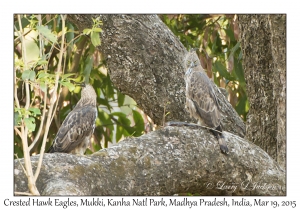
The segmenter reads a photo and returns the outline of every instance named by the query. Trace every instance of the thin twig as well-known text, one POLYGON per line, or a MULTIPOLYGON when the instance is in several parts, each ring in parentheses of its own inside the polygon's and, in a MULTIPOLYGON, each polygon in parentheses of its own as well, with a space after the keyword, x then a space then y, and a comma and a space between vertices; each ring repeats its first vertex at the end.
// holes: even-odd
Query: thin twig
POLYGON ((32 196, 33 194, 32 193, 20 192, 14 192, 15 195, 25 195, 32 196))
POLYGON ((14 86, 15 88, 14 93, 14 97, 16 104, 17 108, 20 109, 20 106, 17 94, 17 86, 16 75, 16 71, 14 71, 14 75, 15 81, 13 82, 15 82, 14 86))
MULTIPOLYGON (((21 129, 22 136, 21 136, 23 148, 24 159, 26 171, 27 172, 28 184, 29 191, 34 195, 39 195, 39 192, 36 187, 35 182, 33 175, 32 167, 30 159, 30 154, 29 154, 27 137, 28 131, 28 127, 24 125, 24 120, 21 129)), ((24 69, 27 70, 27 66, 26 53, 25 41, 23 32, 22 27, 20 15, 18 15, 18 20, 20 31, 16 31, 20 34, 22 49, 22 57, 24 65, 24 69)), ((28 110, 30 103, 30 97, 28 80, 25 80, 26 99, 25 106, 25 110, 28 110)), ((29 115, 25 115, 26 118, 29 115)))
MULTIPOLYGON (((44 96, 44 104, 43 111, 40 122, 41 121, 38 132, 37 133, 34 140, 30 145, 29 147, 29 151, 33 150, 32 149, 35 145, 38 140, 39 140, 41 132, 43 128, 44 121, 46 110, 47 93, 47 85, 46 88, 44 96)), ((44 51, 42 50, 44 47, 44 43, 43 39, 39 39, 40 51, 40 55, 38 55, 42 58, 44 54, 44 51)), ((40 27, 42 24, 42 19, 41 15, 38 15, 38 18, 39 22, 38 23, 40 27)), ((40 35, 40 32, 39 33, 40 35)))
MULTIPOLYGON (((58 106, 59 98, 58 98, 55 103, 55 105, 53 113, 51 119, 51 123, 56 113, 57 108, 58 106)), ((64 74, 66 63, 67 58, 66 60, 66 54, 63 55, 65 55, 64 59, 64 63, 62 71, 62 74, 64 74)), ((60 97, 61 90, 61 86, 60 84, 58 88, 59 96, 57 97, 60 97)), ((63 36, 62 38, 64 38, 63 36)))
MULTIPOLYGON (((204 32, 204 28, 205 30, 206 28, 211 26, 215 24, 215 22, 216 24, 218 20, 219 22, 219 19, 223 16, 218 16, 218 18, 211 23, 208 24, 203 27, 202 29, 204 32)), ((211 19, 213 19, 212 17, 211 19)))
POLYGON ((165 116, 166 106, 164 105, 163 115, 162 124, 163 128, 165 125, 165 116))
MULTIPOLYGON (((40 58, 42 58, 44 53, 44 49, 43 51, 44 47, 44 39, 39 39, 39 46, 40 44, 39 50, 40 48, 39 54, 40 58)), ((37 14, 38 24, 40 27, 42 24, 42 18, 40 13, 38 16, 37 14)), ((39 31, 38 30, 39 35, 41 35, 39 31)))
MULTIPOLYGON (((55 104, 54 111, 52 113, 52 117, 51 117, 50 121, 51 123, 53 119, 56 114, 57 106, 58 108, 59 99, 61 92, 62 88, 61 85, 59 85, 58 90, 59 95, 56 101, 55 100, 55 104)), ((64 54, 65 58, 64 56, 64 61, 63 68, 61 72, 62 72, 63 75, 65 71, 66 62, 67 60, 66 58, 66 54, 64 54)), ((62 56, 61 54, 59 62, 61 62, 62 56)), ((64 36, 61 37, 64 39, 64 36)), ((62 47, 61 45, 61 49, 63 49, 62 47)), ((67 48, 67 44, 66 47, 64 48, 67 48)))
POLYGON ((13 154, 15 155, 23 170, 25 175, 27 176, 27 173, 25 169, 20 161, 20 160, 17 154, 13 154))
MULTIPOLYGON (((19 38, 20 40, 20 36, 19 36, 14 39, 15 45, 15 46, 19 44, 20 43, 19 38)), ((24 35, 25 36, 29 34, 31 31, 32 33, 32 29, 28 30, 24 35)), ((17 28, 15 27, 16 32, 17 30, 17 28)))
POLYGON ((42 131, 45 117, 46 109, 47 91, 47 87, 46 85, 46 90, 44 96, 44 103, 43 112, 41 118, 41 120, 39 121, 41 121, 38 132, 37 133, 34 140, 34 141, 30 144, 29 149, 30 152, 35 145, 38 140, 39 140, 41 132, 42 131))
POLYGON ((34 180, 36 181, 40 171, 44 153, 45 149, 46 142, 51 122, 51 116, 52 114, 55 101, 58 99, 57 94, 58 85, 59 77, 61 73, 61 69, 62 57, 64 52, 64 48, 65 30, 65 22, 66 14, 65 16, 61 15, 62 19, 62 34, 61 45, 60 49, 59 60, 57 68, 56 76, 55 80, 55 84, 54 88, 53 95, 50 101, 50 107, 48 112, 47 121, 45 127, 45 131, 44 135, 39 159, 37 168, 34 176, 34 180))
POLYGON ((14 129, 21 138, 22 136, 21 132, 16 128, 18 127, 14 127, 14 129))
POLYGON ((170 103, 168 102, 164 104, 163 116, 162 123, 162 127, 166 126, 165 125, 165 121, 166 117, 168 114, 168 112, 166 115, 166 106, 170 103))

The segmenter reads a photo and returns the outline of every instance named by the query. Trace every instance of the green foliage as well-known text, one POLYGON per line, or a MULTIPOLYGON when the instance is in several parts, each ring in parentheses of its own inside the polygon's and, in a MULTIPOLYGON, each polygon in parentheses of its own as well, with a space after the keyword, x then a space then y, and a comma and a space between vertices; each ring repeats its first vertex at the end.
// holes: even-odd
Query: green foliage
MULTIPOLYGON (((15 129, 27 128, 29 132, 27 137, 29 145, 32 142, 37 132, 37 125, 41 125, 41 114, 43 107, 42 105, 44 100, 47 100, 48 96, 47 89, 53 89, 55 81, 58 58, 56 55, 59 51, 54 54, 54 48, 59 49, 58 40, 58 33, 61 37, 61 27, 55 27, 61 24, 60 16, 44 15, 20 15, 21 22, 16 14, 15 23, 15 29, 14 36, 15 40, 14 44, 15 50, 15 82, 16 90, 14 118, 15 129), (29 84, 29 95, 24 89, 25 82, 29 84)), ((15 134, 15 150, 18 157, 23 157, 22 144, 20 133, 15 134)), ((70 75, 60 75, 59 83, 64 86, 66 86, 71 90, 75 88, 71 81, 70 75)), ((33 152, 38 154, 38 151, 33 152)))
POLYGON ((28 110, 31 112, 31 116, 32 114, 35 118, 36 115, 40 115, 41 114, 40 109, 32 107, 31 106, 28 110))
MULTIPOLYGON (((100 97, 96 98, 99 105, 98 110, 98 118, 96 121, 95 135, 96 134, 104 140, 104 148, 110 143, 117 142, 124 137, 131 136, 139 136, 143 134, 144 130, 144 121, 142 115, 138 111, 134 110, 136 106, 135 102, 131 98, 131 104, 125 105, 125 99, 129 97, 121 93, 113 87, 108 74, 107 76, 101 72, 97 74, 97 77, 91 77, 91 80, 93 80, 94 87, 97 93, 100 97), (126 113, 118 111, 122 106, 129 106, 130 108, 129 113, 126 113)), ((100 142, 95 142, 94 149, 96 150, 100 142)), ((93 69, 92 72, 96 72, 93 69)))
POLYGON ((100 45, 101 45, 100 34, 102 31, 102 29, 100 28, 102 24, 102 20, 101 22, 98 18, 94 19, 93 20, 93 27, 90 29, 85 29, 83 30, 83 34, 88 35, 90 35, 91 40, 92 44, 96 47, 100 45))
POLYGON ((47 39, 53 43, 55 43, 57 40, 57 36, 53 33, 52 32, 47 26, 43 26, 44 25, 40 26, 36 26, 36 28, 39 32, 42 35, 47 39))
POLYGON ((70 74, 65 74, 61 76, 60 84, 68 88, 71 92, 75 90, 75 85, 70 81, 74 81, 75 79, 69 77, 76 75, 72 73, 68 73, 70 74))
POLYGON ((35 130, 35 125, 36 127, 35 122, 35 118, 31 117, 27 118, 25 116, 24 121, 25 125, 28 129, 30 132, 35 130))
POLYGON ((25 80, 29 80, 34 81, 35 77, 35 72, 31 70, 27 70, 23 71, 22 75, 22 79, 25 80))
MULTIPOLYGON (((73 82, 84 82, 92 84, 97 94, 98 112, 98 116, 91 149, 86 152, 89 154, 104 147, 108 147, 110 143, 115 143, 128 136, 138 136, 143 134, 144 130, 144 121, 142 116, 137 110, 135 102, 127 96, 124 95, 114 88, 106 71, 104 63, 101 59, 101 54, 96 47, 101 44, 99 33, 103 32, 101 28, 102 22, 98 19, 93 19, 93 28, 84 30, 84 35, 90 35, 91 39, 87 39, 81 34, 74 32, 77 30, 72 23, 66 21, 66 28, 62 28, 61 15, 21 15, 21 31, 19 25, 19 21, 15 17, 15 41, 14 45, 15 49, 15 84, 17 92, 15 100, 14 117, 14 124, 16 131, 23 126, 27 127, 29 132, 27 137, 29 146, 36 137, 39 126, 46 126, 40 121, 44 106, 46 100, 46 109, 49 109, 49 105, 57 74, 57 70, 59 59, 61 40, 62 30, 66 32, 65 41, 65 49, 63 55, 62 70, 58 81, 59 87, 58 94, 64 86, 68 89, 69 93, 61 95, 59 103, 55 105, 57 111, 49 129, 48 137, 50 141, 46 144, 46 150, 50 145, 62 122, 80 98, 80 88, 75 86, 73 82), (26 102, 27 98, 24 89, 25 82, 30 84, 29 96, 30 100, 30 106, 26 109, 26 102), (22 50, 22 31, 24 35, 25 50, 22 50), (123 110, 123 107, 127 107, 126 114, 123 110), (80 57, 76 57, 80 52, 83 52, 80 57)), ((14 138, 14 150, 19 158, 23 157, 22 142, 18 133, 16 132, 14 138)), ((39 140, 31 152, 31 154, 38 154, 40 151, 42 136, 40 136, 39 140)))
POLYGON ((40 109, 32 107, 30 107, 30 108, 26 110, 25 108, 15 108, 15 112, 14 117, 15 117, 14 122, 15 126, 17 126, 21 124, 22 122, 23 119, 24 121, 24 123, 26 127, 27 127, 30 132, 34 131, 36 126, 35 123, 35 119, 34 117, 38 116, 36 115, 41 115, 40 109))
POLYGON ((238 32, 237 27, 237 22, 234 15, 160 15, 163 21, 180 40, 188 50, 195 48, 199 49, 199 53, 198 55, 202 66, 207 72, 208 76, 213 77, 214 81, 217 85, 227 89, 229 93, 231 103, 238 113, 245 121, 248 110, 248 101, 246 93, 246 88, 244 74, 242 66, 242 52, 237 37, 238 32))

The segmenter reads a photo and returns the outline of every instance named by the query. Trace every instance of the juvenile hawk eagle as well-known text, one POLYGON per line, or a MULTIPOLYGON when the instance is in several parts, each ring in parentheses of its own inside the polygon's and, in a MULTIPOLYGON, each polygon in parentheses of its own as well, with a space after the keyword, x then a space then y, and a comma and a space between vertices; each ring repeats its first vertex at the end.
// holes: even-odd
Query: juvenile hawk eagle
POLYGON ((83 88, 81 92, 81 98, 78 102, 74 108, 67 116, 60 127, 51 147, 49 148, 48 152, 51 153, 57 152, 66 153, 78 154, 83 155, 86 149, 89 145, 91 137, 93 133, 95 126, 95 121, 97 116, 96 99, 96 95, 95 91, 91 85, 87 84, 88 85, 82 84, 83 88))
POLYGON ((221 115, 219 109, 219 105, 213 88, 212 83, 206 74, 201 66, 197 55, 194 50, 187 55, 186 60, 186 65, 187 70, 185 74, 186 90, 186 108, 192 117, 199 121, 197 122, 204 126, 209 127, 212 133, 217 137, 220 147, 221 151, 224 153, 228 153, 228 148, 225 141, 224 137, 222 133, 221 120, 221 115))

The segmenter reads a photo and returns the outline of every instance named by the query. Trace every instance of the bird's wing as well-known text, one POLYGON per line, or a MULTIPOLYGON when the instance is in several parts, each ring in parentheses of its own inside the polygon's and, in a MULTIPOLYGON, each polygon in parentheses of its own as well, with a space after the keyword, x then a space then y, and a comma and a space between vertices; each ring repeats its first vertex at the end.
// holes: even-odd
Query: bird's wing
POLYGON ((205 73, 200 71, 195 71, 190 74, 187 83, 187 108, 192 111, 193 117, 205 123, 208 127, 212 128, 216 128, 220 124, 221 116, 218 107, 218 103, 211 82, 205 73))
POLYGON ((91 136, 94 130, 95 126, 95 120, 97 116, 97 109, 93 106, 84 106, 79 109, 75 109, 71 111, 63 122, 53 142, 52 151, 59 152, 64 152, 68 153, 72 151, 77 146, 87 137, 91 136))

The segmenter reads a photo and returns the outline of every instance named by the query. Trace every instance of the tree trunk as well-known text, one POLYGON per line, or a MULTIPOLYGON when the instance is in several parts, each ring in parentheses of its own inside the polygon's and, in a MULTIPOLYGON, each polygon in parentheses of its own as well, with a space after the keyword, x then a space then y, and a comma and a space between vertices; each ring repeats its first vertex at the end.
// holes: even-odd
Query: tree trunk
POLYGON ((247 116, 246 131, 246 138, 259 146, 263 149, 275 160, 279 163, 281 167, 285 168, 286 164, 286 74, 286 15, 238 15, 240 34, 240 38, 243 51, 243 63, 247 85, 248 98, 250 103, 250 108, 247 116))
MULTIPOLYGON (((42 195, 170 195, 181 193, 196 193, 202 195, 285 195, 285 173, 272 158, 258 146, 235 135, 225 132, 228 146, 231 152, 228 156, 220 152, 219 145, 216 138, 207 130, 203 128, 176 127, 168 126, 160 130, 135 138, 129 138, 110 148, 104 149, 89 156, 79 156, 61 153, 45 154, 41 171, 37 181, 37 188, 42 195)), ((15 191, 22 192, 27 190, 26 178, 18 160, 15 160, 15 191)), ((38 156, 32 157, 33 169, 37 166, 38 156)))

